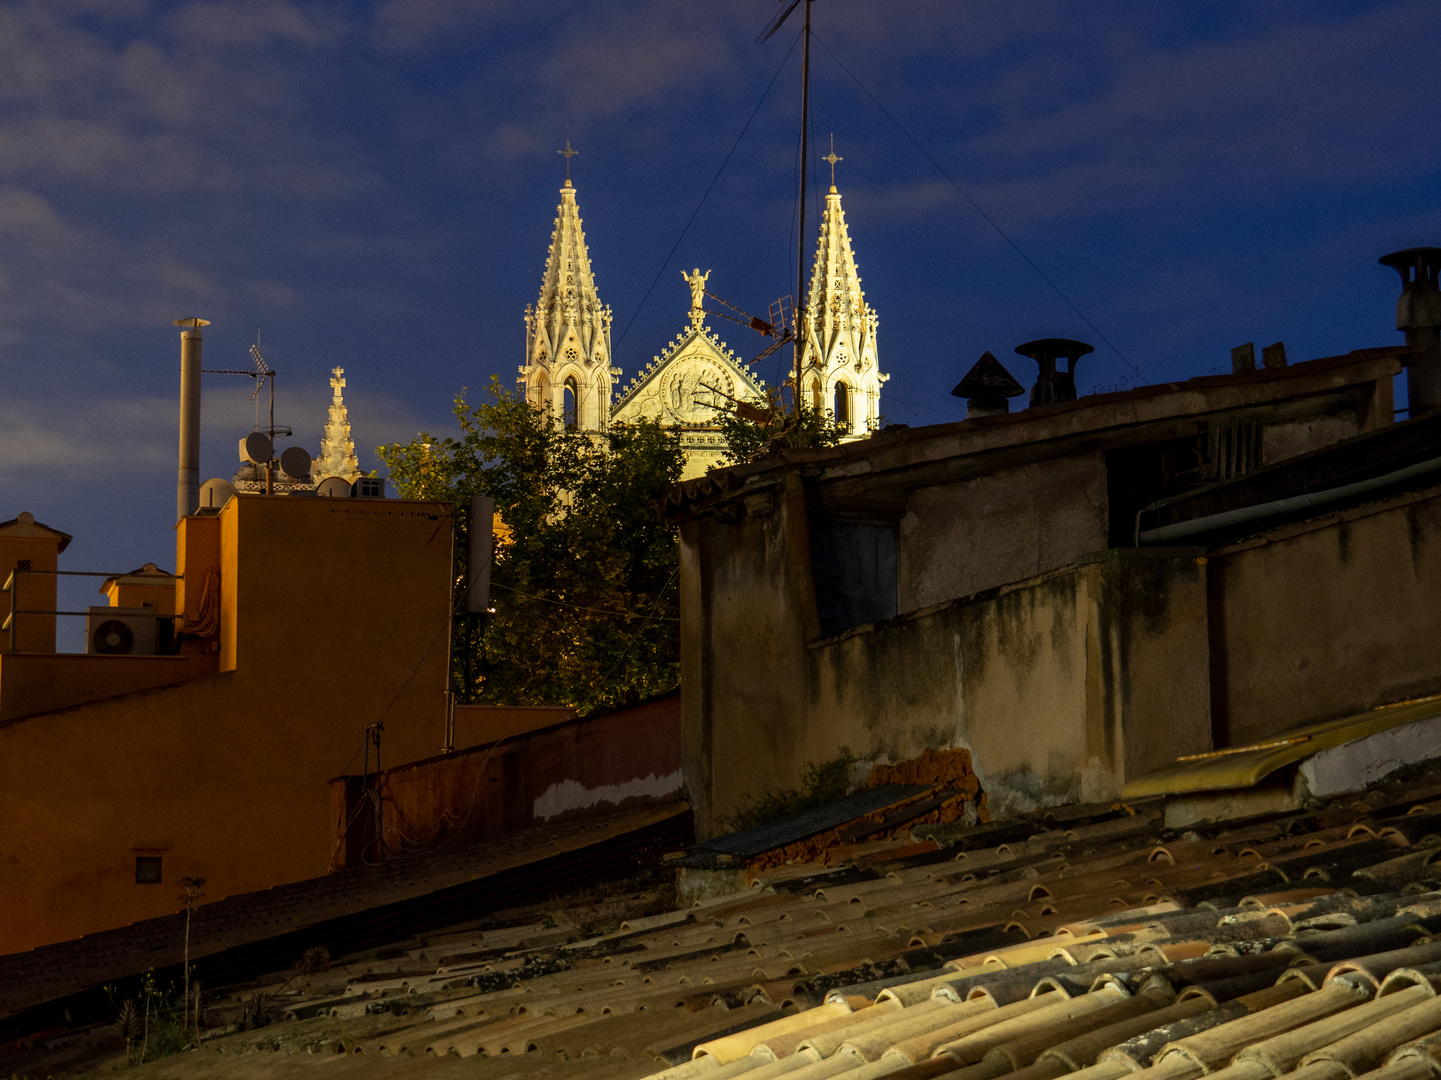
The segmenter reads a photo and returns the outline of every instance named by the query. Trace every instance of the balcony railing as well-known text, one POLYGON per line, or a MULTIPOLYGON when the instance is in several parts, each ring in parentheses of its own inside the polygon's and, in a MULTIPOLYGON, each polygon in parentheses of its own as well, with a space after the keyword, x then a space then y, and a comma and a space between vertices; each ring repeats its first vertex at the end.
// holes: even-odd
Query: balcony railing
MULTIPOLYGON (((27 569, 16 567, 0 587, 0 594, 9 594, 12 598, 11 611, 0 625, 0 632, 8 632, 9 638, 8 652, 17 652, 17 640, 18 616, 25 615, 89 617, 93 612, 40 609, 21 609, 15 606, 18 596, 18 582, 27 575, 59 577, 70 576, 112 579, 133 576, 133 572, 118 573, 27 569)), ((183 580, 184 575, 166 575, 166 581, 183 580)))

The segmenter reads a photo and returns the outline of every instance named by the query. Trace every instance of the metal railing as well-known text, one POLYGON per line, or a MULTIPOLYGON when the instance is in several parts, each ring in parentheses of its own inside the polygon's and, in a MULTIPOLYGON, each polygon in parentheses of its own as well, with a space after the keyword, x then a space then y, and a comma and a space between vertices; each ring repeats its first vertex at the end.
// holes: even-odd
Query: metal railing
MULTIPOLYGON (((113 579, 133 576, 133 572, 116 573, 50 570, 38 570, 15 567, 0 588, 0 594, 9 594, 12 598, 10 611, 0 625, 0 632, 9 632, 9 653, 17 652, 17 641, 18 615, 74 616, 89 617, 93 612, 40 609, 21 609, 15 606, 18 599, 18 583, 21 577, 29 575, 58 577, 63 576, 94 577, 105 579, 113 579)), ((166 575, 169 581, 183 580, 184 574, 166 575)))

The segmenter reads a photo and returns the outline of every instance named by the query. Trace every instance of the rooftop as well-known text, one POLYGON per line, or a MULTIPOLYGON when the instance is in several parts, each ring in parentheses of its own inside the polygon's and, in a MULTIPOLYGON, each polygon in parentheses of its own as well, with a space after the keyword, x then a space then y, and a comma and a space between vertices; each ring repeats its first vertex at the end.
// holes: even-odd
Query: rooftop
MULTIPOLYGON (((1385 1076, 1435 1076, 1441 1029, 1441 816, 1441 772, 1434 768, 1303 810, 1167 830, 1158 800, 1049 808, 1008 823, 900 826, 826 848, 817 860, 732 872, 742 891, 667 908, 651 893, 576 894, 415 934, 399 918, 386 945, 335 953, 328 970, 285 968, 212 990, 201 1046, 140 1067, 140 1075, 235 1077, 324 1069, 327 1077, 474 1072, 476 1056, 506 1059, 484 1066, 486 1076, 726 1078, 928 1076, 968 1068, 967 1076, 1049 1078, 1085 1070, 1085 1080, 1113 1080, 1133 1071, 1183 1080, 1226 1069, 1227 1080, 1263 1080, 1302 1068, 1312 1080, 1359 1076, 1392 1062, 1385 1076), (589 923, 607 903, 613 923, 597 934, 589 923)), ((59 1025, 8 1048, 0 1067, 36 1074, 108 1067, 124 1060, 124 1048, 108 1023, 77 1030, 59 1025)), ((894 789, 898 805, 916 805, 916 791, 894 789)), ((867 802, 869 821, 893 816, 867 802)))

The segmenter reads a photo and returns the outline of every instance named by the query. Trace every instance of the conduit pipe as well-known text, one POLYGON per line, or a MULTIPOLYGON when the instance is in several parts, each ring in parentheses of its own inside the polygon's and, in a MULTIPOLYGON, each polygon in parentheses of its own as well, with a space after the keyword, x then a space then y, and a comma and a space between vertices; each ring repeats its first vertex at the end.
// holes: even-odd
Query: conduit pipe
POLYGON ((1137 516, 1137 545, 1168 543, 1204 533, 1269 517, 1327 505, 1413 478, 1441 471, 1441 458, 1434 458, 1365 480, 1258 504, 1143 531, 1139 529, 1140 516, 1165 506, 1165 501, 1155 502, 1142 509, 1137 516))

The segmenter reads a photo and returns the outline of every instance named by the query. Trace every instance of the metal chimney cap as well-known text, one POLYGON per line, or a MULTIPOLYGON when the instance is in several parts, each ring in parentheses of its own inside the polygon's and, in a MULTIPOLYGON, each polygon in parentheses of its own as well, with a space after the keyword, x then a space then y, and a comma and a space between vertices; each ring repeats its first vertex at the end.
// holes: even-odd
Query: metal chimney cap
POLYGON ((1379 263, 1397 270, 1402 276, 1404 281, 1409 284, 1412 280, 1407 273, 1411 267, 1426 267, 1431 270, 1429 279, 1435 282, 1437 275, 1436 270, 1441 267, 1441 247, 1423 247, 1406 248, 1378 258, 1379 263))
POLYGON ((1094 351, 1094 347, 1086 343, 1074 339, 1056 338, 1045 338, 1028 342, 1016 347, 1014 351, 1018 354, 1038 361, 1044 358, 1054 359, 1064 357, 1073 362, 1078 358, 1094 351))
POLYGON ((210 320, 197 317, 189 317, 191 318, 178 319, 173 321, 173 325, 184 328, 195 329, 210 325, 210 320))

